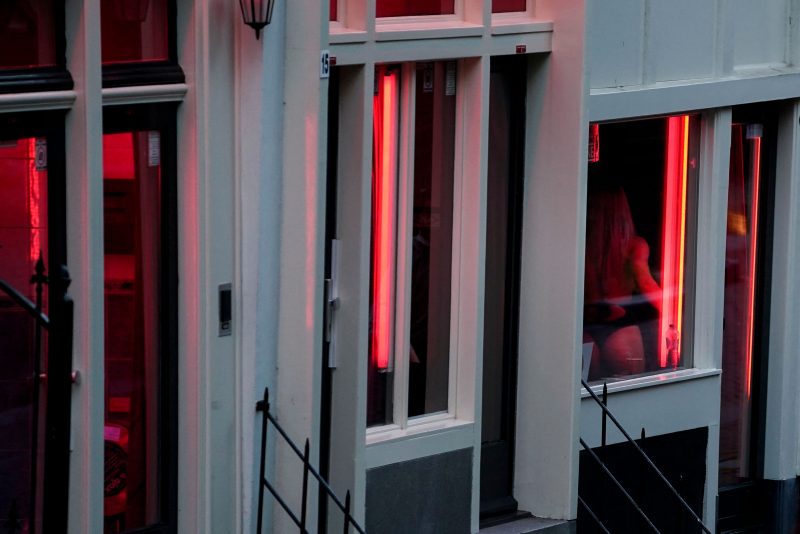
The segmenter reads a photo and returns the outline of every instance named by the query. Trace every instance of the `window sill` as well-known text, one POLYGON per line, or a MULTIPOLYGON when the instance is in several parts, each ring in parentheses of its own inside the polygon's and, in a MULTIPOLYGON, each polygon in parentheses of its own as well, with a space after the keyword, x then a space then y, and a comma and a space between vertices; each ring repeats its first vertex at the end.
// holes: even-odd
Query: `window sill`
POLYGON ((496 15, 492 20, 492 24, 491 31, 492 35, 502 35, 515 34, 553 32, 553 23, 549 21, 539 21, 525 17, 518 17, 510 18, 506 17, 500 18, 496 15))
POLYGON ((410 40, 421 39, 453 38, 464 37, 479 37, 483 35, 483 25, 469 23, 462 21, 423 21, 421 22, 379 22, 376 26, 376 41, 410 40))
POLYGON ((435 415, 401 430, 396 424, 369 431, 367 435, 366 460, 366 468, 372 468, 475 446, 474 422, 455 419, 445 413, 440 420, 435 415))
POLYGON ((367 41, 367 32, 363 30, 356 30, 345 27, 338 23, 331 22, 329 29, 329 44, 336 44, 363 43, 367 41))
MULTIPOLYGON (((632 378, 608 383, 608 392, 609 394, 664 385, 676 383, 684 381, 705 378, 720 375, 722 369, 683 369, 669 372, 632 378)), ((594 393, 599 396, 602 394, 602 383, 591 386, 594 393)), ((588 398, 591 396, 585 387, 581 387, 581 398, 588 398)))

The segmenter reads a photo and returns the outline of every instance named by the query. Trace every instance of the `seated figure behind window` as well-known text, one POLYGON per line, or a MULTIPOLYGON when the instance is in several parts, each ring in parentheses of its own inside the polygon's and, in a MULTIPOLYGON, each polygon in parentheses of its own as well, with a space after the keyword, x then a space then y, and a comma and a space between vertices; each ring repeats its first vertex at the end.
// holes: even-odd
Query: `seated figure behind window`
POLYGON ((604 186, 590 192, 587 211, 587 222, 584 303, 584 343, 594 343, 588 379, 595 380, 607 377, 642 373, 649 368, 645 358, 645 346, 640 325, 655 318, 661 311, 661 289, 653 277, 648 264, 649 252, 648 242, 636 234, 626 194, 621 186, 604 186))

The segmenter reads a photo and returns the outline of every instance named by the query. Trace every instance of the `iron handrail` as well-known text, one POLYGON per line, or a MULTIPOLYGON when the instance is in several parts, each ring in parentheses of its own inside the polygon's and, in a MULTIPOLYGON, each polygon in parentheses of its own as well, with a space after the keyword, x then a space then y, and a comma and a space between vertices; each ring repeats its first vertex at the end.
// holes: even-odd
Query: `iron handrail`
POLYGON ((638 513, 644 520, 657 534, 661 534, 659 530, 651 521, 629 493, 622 485, 617 478, 613 475, 605 464, 586 443, 582 438, 578 438, 581 444, 590 455, 599 465, 604 472, 612 481, 625 497, 634 507, 638 513))
POLYGON ((21 307, 38 322, 47 329, 49 329, 50 323, 49 317, 45 314, 31 301, 11 286, 4 280, 0 278, 0 291, 6 294, 17 304, 21 307))
POLYGON ((263 525, 263 513, 264 489, 269 490, 276 500, 300 529, 301 534, 307 534, 306 525, 308 487, 308 477, 309 473, 315 478, 329 498, 334 502, 344 515, 343 533, 348 534, 351 525, 359 534, 366 534, 364 530, 350 513, 351 501, 350 493, 348 490, 343 504, 325 479, 310 463, 310 444, 307 438, 302 452, 270 412, 269 390, 265 387, 263 399, 256 402, 256 412, 263 412, 262 425, 261 459, 260 468, 258 513, 256 534, 261 534, 263 525), (267 428, 270 421, 294 453, 303 463, 303 483, 300 518, 295 514, 268 480, 265 473, 266 469, 267 428))
MULTIPOLYGON (((599 398, 588 383, 582 378, 581 383, 601 409, 604 415, 603 422, 603 434, 605 434, 605 416, 610 419, 626 439, 634 448, 665 484, 672 494, 676 497, 683 507, 692 517, 706 534, 711 534, 711 532, 706 526, 701 519, 679 493, 639 445, 635 442, 608 408, 605 402, 599 398)), ((583 441, 581 438, 581 443, 589 450, 583 441)), ((607 391, 607 384, 604 384, 604 390, 607 391)), ((601 460, 601 465, 605 466, 601 460)))
POLYGON ((610 532, 603 523, 597 516, 584 500, 578 494, 578 503, 583 506, 583 507, 595 522, 602 530, 606 534, 610 534, 610 532))

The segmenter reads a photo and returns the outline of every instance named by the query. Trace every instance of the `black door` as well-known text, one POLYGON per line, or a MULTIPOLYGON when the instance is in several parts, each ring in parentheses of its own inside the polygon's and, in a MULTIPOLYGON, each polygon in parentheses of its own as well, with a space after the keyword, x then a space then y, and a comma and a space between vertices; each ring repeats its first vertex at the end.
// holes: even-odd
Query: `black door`
MULTIPOLYGON (((333 257, 334 240, 336 239, 337 201, 338 126, 339 104, 339 69, 332 67, 329 82, 328 127, 326 202, 325 257, 324 262, 325 290, 323 294, 324 298, 323 345, 321 385, 320 452, 319 464, 322 477, 329 480, 330 470, 332 383, 332 368, 330 364, 331 352, 331 333, 333 308, 330 301, 332 297, 333 257)), ((324 534, 327 530, 328 498, 323 489, 319 489, 319 533, 324 534)))
POLYGON ((27 113, 3 115, 0 119, 0 436, 0 527, 12 532, 66 531, 67 515, 71 370, 71 304, 65 296, 70 277, 66 271, 63 113, 27 113))
POLYGON ((517 346, 523 162, 526 73, 526 58, 511 57, 492 59, 490 90, 488 186, 485 293, 482 435, 480 501, 480 513, 483 524, 515 516, 518 504, 512 495, 517 376, 517 346))

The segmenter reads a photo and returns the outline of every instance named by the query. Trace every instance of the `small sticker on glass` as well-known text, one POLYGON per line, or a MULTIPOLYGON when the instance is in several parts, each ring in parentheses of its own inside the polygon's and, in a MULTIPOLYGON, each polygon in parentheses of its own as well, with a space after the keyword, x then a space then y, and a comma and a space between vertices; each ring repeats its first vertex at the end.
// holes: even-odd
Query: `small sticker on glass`
POLYGON ((150 131, 148 134, 148 163, 150 167, 160 166, 160 133, 157 131, 150 131))
POLYGON ((47 169, 47 147, 46 140, 42 138, 37 138, 35 142, 35 167, 36 171, 43 171, 47 169))
POLYGON ((454 96, 456 93, 456 62, 448 62, 446 68, 446 83, 445 96, 454 96))

